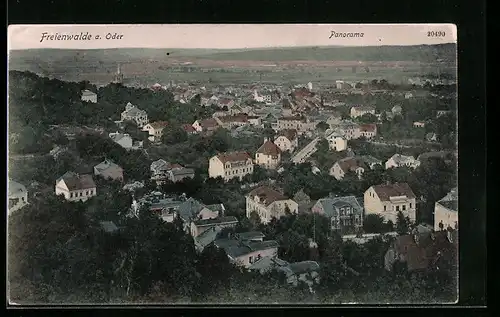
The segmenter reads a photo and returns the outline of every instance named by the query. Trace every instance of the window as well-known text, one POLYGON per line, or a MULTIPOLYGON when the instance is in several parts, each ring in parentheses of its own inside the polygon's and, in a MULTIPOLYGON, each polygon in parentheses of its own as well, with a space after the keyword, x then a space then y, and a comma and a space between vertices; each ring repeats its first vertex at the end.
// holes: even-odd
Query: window
POLYGON ((89 191, 86 191, 85 195, 88 196, 89 195, 89 191))
POLYGON ((388 207, 384 205, 384 211, 387 211, 387 208, 385 207, 388 207))
POLYGON ((400 205, 396 206, 396 211, 400 211, 400 206, 398 206, 400 205))
POLYGON ((409 206, 409 208, 412 208, 412 203, 410 203, 409 206))
POLYGON ((73 198, 73 193, 70 193, 70 198, 73 198))
POLYGON ((84 196, 83 195, 83 192, 80 192, 80 197, 84 196))
POLYGON ((402 208, 403 211, 407 210, 406 209, 406 205, 403 205, 402 208))
POLYGON ((249 263, 252 263, 253 262, 253 258, 251 255, 249 258, 249 263))

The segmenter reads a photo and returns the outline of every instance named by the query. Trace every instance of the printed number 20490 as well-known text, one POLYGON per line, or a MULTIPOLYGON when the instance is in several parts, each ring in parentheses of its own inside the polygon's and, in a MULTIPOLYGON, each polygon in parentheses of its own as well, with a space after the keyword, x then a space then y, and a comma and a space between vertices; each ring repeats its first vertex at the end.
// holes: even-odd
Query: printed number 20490
POLYGON ((427 34, 428 37, 444 37, 445 35, 445 31, 428 31, 427 34))

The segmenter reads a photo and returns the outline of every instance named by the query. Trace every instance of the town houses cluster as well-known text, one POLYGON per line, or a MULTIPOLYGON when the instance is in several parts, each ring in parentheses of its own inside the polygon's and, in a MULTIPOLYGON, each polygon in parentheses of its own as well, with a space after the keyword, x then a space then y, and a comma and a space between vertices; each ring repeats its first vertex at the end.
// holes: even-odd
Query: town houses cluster
MULTIPOLYGON (((366 94, 381 93, 356 88, 345 81, 339 81, 332 87, 317 87, 311 83, 292 87, 259 84, 201 87, 155 84, 150 87, 153 91, 167 89, 173 93, 175 102, 186 104, 198 98, 199 107, 215 107, 219 109, 210 117, 200 118, 192 122, 177 122, 187 134, 211 135, 220 128, 239 134, 252 129, 263 130, 269 126, 274 132, 274 137, 262 137, 262 143, 255 152, 243 151, 220 152, 208 158, 208 178, 220 179, 225 182, 240 181, 254 173, 256 167, 287 173, 282 164, 308 162, 318 149, 318 144, 326 139, 330 153, 351 153, 345 157, 336 161, 328 170, 322 171, 340 181, 351 173, 361 179, 366 171, 378 168, 387 169, 402 167, 418 169, 423 159, 396 153, 386 160, 369 155, 357 155, 351 151, 349 144, 357 139, 373 140, 377 138, 381 115, 390 119, 402 114, 402 106, 394 105, 388 112, 378 113, 374 105, 350 104, 332 97, 331 90, 339 93, 366 94), (341 115, 337 107, 347 105, 350 109, 348 114, 341 115), (375 117, 375 123, 365 123, 360 119, 368 115, 375 117), (301 137, 309 141, 299 144, 301 137)), ((450 229, 458 230, 458 209, 456 189, 435 203, 434 222, 430 228, 416 223, 418 211, 417 204, 418 198, 408 183, 372 183, 362 197, 332 194, 314 201, 301 190, 292 197, 287 196, 282 189, 269 183, 249 187, 245 200, 245 217, 257 216, 263 224, 290 214, 302 214, 321 215, 329 218, 331 230, 341 232, 346 239, 369 239, 367 235, 360 234, 365 218, 371 215, 377 215, 395 224, 400 213, 412 222, 419 231, 411 235, 398 237, 385 256, 385 266, 388 271, 409 249, 428 248, 420 245, 414 236, 427 232, 440 246, 457 242, 450 229)), ((137 217, 142 206, 148 206, 149 210, 165 221, 172 222, 178 217, 183 221, 185 231, 193 237, 196 249, 200 252, 210 244, 225 250, 230 261, 245 268, 262 272, 276 269, 284 272, 290 283, 296 284, 301 280, 318 283, 319 263, 312 261, 289 263, 278 257, 279 244, 273 240, 267 240, 263 232, 246 232, 220 239, 219 234, 224 228, 235 227, 239 221, 235 216, 228 216, 225 204, 206 204, 191 197, 162 193, 161 184, 181 182, 195 177, 195 168, 160 158, 150 164, 150 179, 159 189, 134 198, 127 217, 137 217)), ((97 177, 122 182, 124 191, 144 187, 144 180, 125 180, 123 168, 108 158, 94 166, 92 173, 80 174, 75 171, 68 171, 53 181, 54 193, 69 201, 87 201, 100 194, 97 177)), ((171 123, 153 119, 140 106, 127 102, 123 107, 118 124, 126 121, 134 123, 139 131, 146 132, 152 147, 161 142, 163 134, 170 129, 171 123)), ((9 214, 29 204, 28 192, 25 186, 11 179, 8 185, 9 214)), ((108 132, 107 137, 127 150, 142 150, 145 143, 117 129, 108 132)), ((97 92, 83 90, 81 97, 83 102, 98 103, 97 92)), ((415 91, 400 92, 405 99, 414 98, 415 91)), ((414 122, 414 129, 421 129, 427 122, 414 122)), ((313 253, 317 246, 311 238, 310 246, 313 253)), ((441 252, 440 248, 434 248, 435 252, 441 252)))

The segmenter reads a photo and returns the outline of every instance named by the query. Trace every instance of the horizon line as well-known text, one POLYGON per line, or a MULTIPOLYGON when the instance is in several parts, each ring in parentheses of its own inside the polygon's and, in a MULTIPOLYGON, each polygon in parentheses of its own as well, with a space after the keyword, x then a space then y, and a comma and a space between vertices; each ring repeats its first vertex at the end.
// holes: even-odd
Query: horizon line
POLYGON ((316 45, 294 46, 273 46, 251 47, 218 48, 212 47, 185 48, 179 47, 142 47, 138 46, 124 47, 114 47, 92 48, 72 48, 50 47, 45 47, 41 48, 39 47, 16 49, 8 49, 8 51, 16 51, 39 50, 110 50, 133 49, 146 49, 157 50, 161 49, 182 50, 217 50, 221 51, 242 50, 255 50, 278 49, 289 49, 312 48, 352 48, 395 47, 405 47, 428 46, 440 46, 453 44, 457 46, 457 42, 448 42, 446 43, 442 43, 428 44, 424 43, 420 44, 403 44, 395 45, 397 44, 381 45, 316 45))

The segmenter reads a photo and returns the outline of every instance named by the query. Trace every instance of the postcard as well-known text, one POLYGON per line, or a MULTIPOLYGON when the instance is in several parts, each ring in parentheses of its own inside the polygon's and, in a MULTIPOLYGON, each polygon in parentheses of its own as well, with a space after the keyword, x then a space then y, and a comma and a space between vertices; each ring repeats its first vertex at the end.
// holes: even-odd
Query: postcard
POLYGON ((440 304, 458 301, 457 28, 449 24, 173 24, 169 25, 9 25, 8 31, 8 164, 7 291, 10 305, 77 305, 88 304, 181 305, 440 304))

